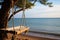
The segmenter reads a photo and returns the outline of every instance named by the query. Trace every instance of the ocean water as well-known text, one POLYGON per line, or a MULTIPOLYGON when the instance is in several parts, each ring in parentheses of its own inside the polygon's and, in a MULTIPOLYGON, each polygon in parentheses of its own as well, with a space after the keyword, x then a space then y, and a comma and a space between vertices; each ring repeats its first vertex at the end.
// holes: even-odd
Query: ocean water
MULTIPOLYGON (((45 32, 57 33, 60 34, 60 18, 26 18, 25 21, 25 25, 31 28, 29 29, 32 31, 45 32)), ((18 26, 22 24, 22 21, 21 20, 23 19, 19 18, 15 18, 14 21, 14 27, 15 26, 18 26)), ((13 21, 11 20, 10 19, 8 26, 11 27, 13 26, 12 23, 13 21)))

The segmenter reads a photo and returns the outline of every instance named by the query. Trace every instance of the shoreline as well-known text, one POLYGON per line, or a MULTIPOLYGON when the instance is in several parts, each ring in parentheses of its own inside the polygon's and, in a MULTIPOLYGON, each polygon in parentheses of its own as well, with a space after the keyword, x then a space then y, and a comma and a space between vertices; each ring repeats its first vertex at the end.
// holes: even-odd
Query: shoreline
MULTIPOLYGON (((32 32, 33 33, 49 34, 50 35, 60 36, 60 33, 56 33, 56 32, 49 32, 49 31, 35 31, 35 30, 31 30, 29 29, 29 32, 32 32)), ((15 26, 15 29, 17 29, 17 28, 24 28, 22 26, 20 27, 20 26, 15 26)), ((13 30, 13 27, 9 27, 9 29, 8 30, 11 30, 12 29, 13 30)), ((26 27, 26 26, 25 27, 26 27)), ((29 28, 29 27, 28 28, 29 28)))
MULTIPOLYGON (((16 35, 14 39, 15 40, 55 40, 57 39, 53 39, 41 37, 37 37, 29 35, 23 34, 18 34, 20 35, 16 35)), ((11 40, 11 37, 9 37, 13 35, 10 35, 8 36, 9 38, 5 40, 11 40)))
POLYGON ((60 36, 60 34, 56 33, 47 32, 43 32, 33 31, 29 31, 29 32, 41 34, 45 34, 57 36, 60 36))
MULTIPOLYGON (((58 40, 56 39, 60 40, 60 34, 51 33, 47 32, 42 32, 32 31, 30 29, 26 36, 36 37, 39 38, 44 38, 51 39, 55 39, 58 40)), ((19 27, 18 25, 17 27, 19 27)))
POLYGON ((30 36, 40 37, 44 38, 53 39, 60 40, 60 36, 56 34, 49 33, 41 32, 31 31, 27 34, 30 36))
POLYGON ((23 35, 25 34, 21 35, 24 36, 30 39, 31 40, 54 40, 56 39, 51 39, 42 37, 38 37, 29 35, 23 35))

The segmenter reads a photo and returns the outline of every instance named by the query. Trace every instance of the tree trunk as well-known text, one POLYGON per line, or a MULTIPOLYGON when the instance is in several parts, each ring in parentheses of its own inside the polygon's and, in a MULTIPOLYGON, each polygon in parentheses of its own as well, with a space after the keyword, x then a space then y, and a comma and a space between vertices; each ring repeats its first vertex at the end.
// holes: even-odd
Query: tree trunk
MULTIPOLYGON (((12 0, 5 0, 4 1, 2 4, 2 8, 0 10, 0 29, 8 27, 7 26, 8 20, 9 14, 10 13, 8 13, 10 9, 12 6, 12 0)), ((14 1, 14 5, 15 4, 17 0, 13 0, 14 1)))
POLYGON ((12 0, 4 0, 4 2, 2 4, 2 8, 0 10, 0 29, 8 27, 7 26, 9 13, 8 12, 10 9, 11 3, 10 5, 11 1, 12 0))
MULTIPOLYGON (((7 25, 8 23, 9 11, 12 6, 11 3, 12 5, 12 0, 8 0, 4 0, 1 5, 2 5, 1 9, 0 10, 0 40, 5 40, 6 37, 7 39, 7 35, 6 30, 1 30, 1 29, 9 27, 7 25)), ((13 0, 14 1, 14 5, 17 0, 13 0)))
MULTIPOLYGON (((8 12, 10 9, 11 4, 11 0, 4 0, 4 2, 2 2, 2 8, 0 10, 0 29, 7 28, 8 20, 9 13, 8 12)), ((7 33, 4 31, 2 31, 4 32, 0 31, 0 40, 5 40, 6 36, 7 38, 7 33)))

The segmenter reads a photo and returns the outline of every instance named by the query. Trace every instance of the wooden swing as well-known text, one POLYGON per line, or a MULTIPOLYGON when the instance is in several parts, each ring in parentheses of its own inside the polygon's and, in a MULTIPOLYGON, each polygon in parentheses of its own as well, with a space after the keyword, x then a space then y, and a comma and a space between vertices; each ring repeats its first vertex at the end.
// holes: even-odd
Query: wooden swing
MULTIPOLYGON (((4 29, 1 29, 1 31, 3 31, 8 33, 12 33, 12 34, 20 34, 24 32, 27 32, 29 30, 29 27, 27 27, 24 25, 23 24, 21 26, 14 27, 14 16, 13 17, 12 20, 13 20, 12 24, 13 23, 13 27, 7 28, 6 29, 4 28, 4 29)), ((25 6, 26 6, 26 0, 25 1, 24 5, 23 5, 23 14, 22 14, 22 18, 24 18, 24 19, 22 19, 22 22, 24 23, 24 19, 25 19, 25 6)), ((13 0, 12 0, 12 13, 14 13, 14 5, 13 4, 14 3, 13 0)), ((14 14, 13 14, 14 15, 14 14)))

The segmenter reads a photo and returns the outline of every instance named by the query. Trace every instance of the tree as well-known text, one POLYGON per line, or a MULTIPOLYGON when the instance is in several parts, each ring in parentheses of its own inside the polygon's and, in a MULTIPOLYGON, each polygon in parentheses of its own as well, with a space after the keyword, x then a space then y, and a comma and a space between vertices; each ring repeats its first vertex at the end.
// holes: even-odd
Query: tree
MULTIPOLYGON (((19 9, 20 7, 20 9, 16 11, 12 14, 10 16, 8 22, 10 20, 13 15, 14 13, 14 15, 19 12, 23 10, 23 8, 22 8, 24 4, 23 5, 24 1, 23 3, 24 0, 18 0, 16 4, 14 5, 17 6, 19 9)), ((26 8, 24 9, 32 8, 30 7, 35 5, 34 4, 27 0, 26 1, 26 8)))
MULTIPOLYGON (((3 39, 7 37, 7 36, 6 32, 2 30, 1 29, 8 27, 7 26, 9 14, 9 11, 12 5, 10 4, 12 4, 12 0, 0 0, 1 1, 0 4, 2 7, 0 9, 0 36, 0 40, 5 40, 3 39)), ((14 5, 15 3, 15 2, 18 0, 14 0, 14 5)))
MULTIPOLYGON (((38 2, 44 5, 49 5, 47 6, 52 7, 52 2, 48 2, 48 0, 26 0, 26 8, 25 9, 31 8, 32 5, 33 7, 35 3, 38 2), (30 2, 35 1, 32 3, 30 2)), ((22 9, 16 11, 12 14, 10 16, 8 20, 9 21, 13 15, 14 13, 14 15, 23 10, 23 8, 22 10, 23 5, 22 1, 25 1, 23 0, 18 0, 16 4, 14 4, 20 8, 22 9)))
MULTIPOLYGON (((0 9, 0 29, 7 28, 8 26, 7 27, 8 22, 11 18, 13 15, 14 14, 14 15, 18 13, 16 12, 19 12, 23 10, 23 5, 25 4, 23 4, 25 1, 25 0, 13 0, 13 5, 17 6, 17 7, 21 9, 16 11, 12 14, 11 14, 9 18, 9 11, 12 7, 12 0, 3 0, 3 2, 0 2, 0 5, 2 5, 0 9)), ((31 8, 31 6, 33 6, 37 0, 26 0, 26 4, 26 8, 24 9, 31 8), (34 3, 31 3, 31 1, 34 1, 34 3)), ((0 40, 4 40, 3 37, 4 39, 7 35, 5 31, 1 32, 3 31, 0 31, 1 36, 0 34, 0 40)), ((40 3, 46 5, 51 5, 53 3, 48 3, 47 1, 49 0, 39 0, 40 3)))

